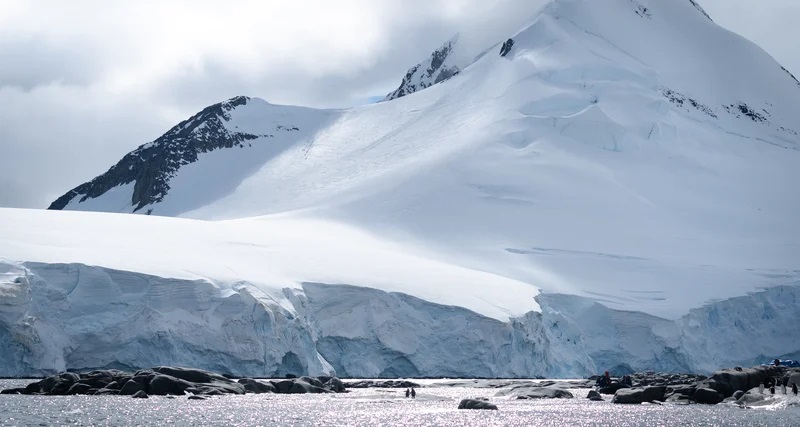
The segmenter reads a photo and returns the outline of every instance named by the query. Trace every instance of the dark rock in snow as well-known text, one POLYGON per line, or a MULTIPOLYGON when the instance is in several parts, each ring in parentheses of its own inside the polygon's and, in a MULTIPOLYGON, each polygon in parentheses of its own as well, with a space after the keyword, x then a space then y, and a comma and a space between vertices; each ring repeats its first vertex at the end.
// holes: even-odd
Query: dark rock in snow
POLYGON ((501 57, 505 57, 510 51, 514 44, 514 40, 510 38, 504 42, 501 47, 500 54, 501 57))
POLYGON ((471 409, 494 410, 498 410, 497 406, 484 400, 474 399, 462 399, 459 404, 458 409, 471 409))
POLYGON ((206 400, 206 398, 202 396, 198 395, 190 395, 189 397, 188 395, 188 400, 206 400))
POLYGON ((739 400, 745 393, 745 391, 739 390, 737 390, 732 396, 735 400, 739 400))
POLYGON ((138 391, 131 396, 134 398, 149 398, 148 394, 142 390, 141 390, 139 391, 138 391))

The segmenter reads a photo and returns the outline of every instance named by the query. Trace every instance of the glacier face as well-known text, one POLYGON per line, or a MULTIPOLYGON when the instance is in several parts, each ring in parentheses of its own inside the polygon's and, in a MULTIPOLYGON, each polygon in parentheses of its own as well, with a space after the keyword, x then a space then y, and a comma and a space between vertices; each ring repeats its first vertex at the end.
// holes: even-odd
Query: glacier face
POLYGON ((149 365, 143 353, 116 361, 111 342, 133 352, 141 344, 165 364, 172 360, 217 369, 214 360, 268 374, 303 368, 315 373, 335 370, 345 375, 443 375, 450 359, 463 376, 574 376, 625 363, 636 369, 703 370, 798 351, 800 334, 791 324, 796 309, 780 301, 795 297, 800 276, 797 272, 800 198, 790 185, 800 179, 800 96, 798 82, 760 48, 713 23, 693 0, 554 0, 511 39, 514 46, 502 57, 499 43, 467 65, 449 62, 460 44, 450 40, 408 76, 414 92, 385 102, 336 111, 274 105, 256 98, 238 98, 213 106, 132 153, 106 174, 71 191, 52 206, 68 210, 153 214, 149 216, 0 209, 0 255, 13 271, 29 269, 32 285, 3 281, 1 339, 9 356, 26 354, 12 370, 56 369, 109 363, 149 365), (85 269, 92 280, 109 285, 95 290, 98 300, 122 304, 139 294, 118 291, 116 281, 166 292, 171 285, 188 295, 179 310, 172 299, 137 301, 148 330, 107 336, 107 349, 90 347, 89 318, 73 311, 67 284, 81 281, 64 269, 85 269), (64 317, 62 322, 38 322, 44 306, 64 317), (225 329, 225 318, 237 319, 241 336, 225 329), (457 69, 458 75, 436 82, 442 71, 457 69), (258 314, 258 321, 238 310, 258 314), (76 327, 64 333, 62 323, 76 327))
POLYGON ((241 376, 281 377, 286 374, 334 374, 344 377, 580 377, 624 363, 635 370, 653 369, 677 372, 710 372, 722 366, 762 362, 769 355, 784 354, 797 348, 800 284, 771 288, 749 296, 711 303, 673 321, 637 312, 612 310, 592 300, 571 295, 543 294, 536 297, 543 310, 500 321, 460 307, 435 304, 405 294, 355 286, 306 283, 299 289, 283 289, 288 306, 263 294, 257 286, 244 282, 227 286, 202 280, 172 279, 78 264, 1 263, 0 357, 7 362, 0 366, 0 376, 44 375, 68 369, 116 368, 133 370, 156 365, 193 366, 241 376), (761 336, 754 346, 753 334, 761 336))

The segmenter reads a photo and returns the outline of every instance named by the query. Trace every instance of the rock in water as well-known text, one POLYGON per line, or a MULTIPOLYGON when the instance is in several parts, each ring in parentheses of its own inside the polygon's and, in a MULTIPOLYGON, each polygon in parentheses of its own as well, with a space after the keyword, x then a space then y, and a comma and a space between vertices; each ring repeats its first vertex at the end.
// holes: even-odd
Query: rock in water
POLYGON ((148 394, 142 390, 140 390, 138 391, 131 396, 134 398, 149 398, 148 394))
POLYGON ((655 387, 635 388, 631 388, 621 389, 616 392, 612 401, 613 403, 628 404, 638 404, 648 402, 663 401, 666 390, 666 387, 662 386, 653 386, 655 387))
POLYGON ((587 396, 588 399, 595 401, 602 401, 604 400, 599 392, 595 390, 590 390, 587 396))
POLYGON ((701 388, 696 389, 693 398, 697 403, 708 404, 717 404, 723 401, 725 397, 720 393, 712 389, 708 388, 701 388))
POLYGON ((497 406, 487 401, 475 399, 462 399, 459 404, 458 409, 475 409, 494 410, 498 410, 497 406))
POLYGON ((251 393, 259 394, 264 393, 275 393, 277 388, 271 383, 265 383, 249 378, 244 378, 237 381, 244 386, 246 392, 251 393))
POLYGON ((626 385, 619 382, 612 382, 612 383, 606 386, 599 388, 598 391, 601 394, 615 394, 618 390, 630 387, 626 385))
POLYGON ((156 375, 150 382, 148 388, 150 394, 157 395, 183 395, 187 389, 193 387, 194 384, 184 380, 167 375, 156 375))

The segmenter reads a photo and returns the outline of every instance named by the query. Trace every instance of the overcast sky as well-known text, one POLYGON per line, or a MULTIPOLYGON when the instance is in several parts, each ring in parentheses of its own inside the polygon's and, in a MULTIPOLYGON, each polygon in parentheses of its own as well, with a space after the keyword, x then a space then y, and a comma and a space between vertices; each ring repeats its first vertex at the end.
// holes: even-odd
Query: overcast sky
MULTIPOLYGON (((208 105, 240 94, 261 97, 273 103, 329 107, 356 105, 395 89, 405 71, 458 31, 462 41, 478 49, 495 43, 519 29, 537 10, 544 0, 372 0, 166 1, 0 0, 0 206, 42 208, 71 188, 105 171, 128 151, 163 134, 168 128, 208 105)), ((754 41, 800 77, 800 0, 699 0, 701 4, 717 23, 754 41)))

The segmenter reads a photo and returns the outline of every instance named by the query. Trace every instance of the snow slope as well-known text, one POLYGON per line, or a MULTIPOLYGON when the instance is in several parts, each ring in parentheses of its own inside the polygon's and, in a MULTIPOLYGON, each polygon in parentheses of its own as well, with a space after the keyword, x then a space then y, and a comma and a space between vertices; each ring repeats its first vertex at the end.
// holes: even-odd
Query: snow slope
MULTIPOLYGON (((769 318, 760 307, 777 305, 775 289, 794 295, 800 282, 800 198, 792 185, 800 176, 800 83, 760 48, 713 23, 693 0, 554 0, 523 30, 509 36, 514 46, 501 57, 501 40, 470 64, 448 64, 453 40, 412 71, 458 67, 458 74, 382 103, 335 111, 272 105, 255 98, 238 98, 210 107, 127 157, 107 173, 57 199, 52 208, 148 214, 183 218, 106 217, 83 213, 0 212, 7 236, 0 254, 14 268, 37 273, 22 262, 73 263, 184 280, 201 279, 213 283, 251 282, 289 313, 298 313, 299 303, 281 300, 285 288, 314 293, 306 320, 315 349, 306 346, 301 358, 308 367, 315 350, 336 370, 350 373, 392 373, 390 365, 405 366, 403 373, 445 372, 440 363, 456 344, 421 357, 414 352, 447 339, 435 333, 425 345, 385 344, 402 326, 392 324, 393 314, 412 319, 443 307, 461 307, 481 317, 479 330, 521 337, 517 358, 536 348, 533 363, 499 353, 494 340, 474 372, 513 375, 518 373, 581 374, 610 363, 665 369, 713 369, 713 365, 759 358, 751 343, 781 354, 800 350, 800 334, 782 324, 795 312, 786 306, 769 318), (372 354, 377 366, 363 372, 342 361, 355 354, 372 354), (349 285, 359 297, 343 300, 313 283, 349 285), (344 325, 332 313, 349 302, 356 305, 344 325), (360 322, 391 333, 347 329, 360 322), (737 315, 718 316, 731 303, 737 315), (437 307, 417 308, 414 298, 437 307), (338 301, 331 313, 324 301, 338 301)), ((420 327, 435 331, 437 323, 422 323, 420 327)), ((403 82, 422 79, 417 71, 403 82)))

